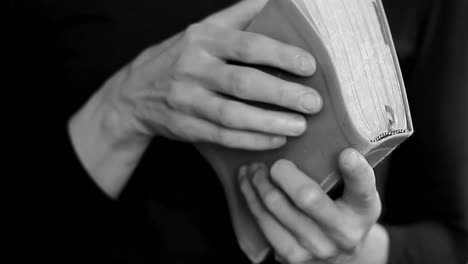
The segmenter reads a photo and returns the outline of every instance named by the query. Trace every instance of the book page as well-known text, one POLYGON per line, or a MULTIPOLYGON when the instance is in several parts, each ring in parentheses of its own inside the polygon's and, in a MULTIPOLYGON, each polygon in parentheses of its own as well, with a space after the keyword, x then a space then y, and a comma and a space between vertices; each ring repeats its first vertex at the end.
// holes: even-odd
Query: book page
POLYGON ((379 140, 387 135, 406 130, 406 113, 404 105, 402 92, 390 47, 383 31, 383 27, 380 22, 383 18, 374 0, 295 0, 296 4, 304 10, 314 27, 326 46, 338 72, 339 81, 342 85, 344 100, 352 122, 364 137, 371 141, 379 140))

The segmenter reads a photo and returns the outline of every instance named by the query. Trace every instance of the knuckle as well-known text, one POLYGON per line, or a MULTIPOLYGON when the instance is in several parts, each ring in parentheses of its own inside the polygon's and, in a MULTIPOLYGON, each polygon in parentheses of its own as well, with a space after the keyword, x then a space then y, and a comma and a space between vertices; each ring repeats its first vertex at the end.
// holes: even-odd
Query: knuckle
POLYGON ((175 109, 181 109, 185 107, 187 103, 187 102, 184 97, 185 97, 181 91, 183 89, 182 84, 181 84, 177 82, 173 82, 169 84, 169 90, 166 97, 166 103, 170 108, 175 109))
POLYGON ((262 206, 260 202, 251 195, 248 194, 252 191, 249 187, 247 181, 244 180, 241 185, 240 187, 242 192, 243 192, 245 197, 246 197, 246 201, 248 204, 249 209, 251 210, 252 214, 258 218, 261 218, 263 214, 261 206, 262 206))
POLYGON ((276 53, 280 62, 281 63, 286 67, 294 69, 298 68, 298 61, 297 56, 298 58, 298 53, 293 50, 289 46, 285 45, 279 45, 276 50, 276 53))
POLYGON ((314 237, 307 236, 303 234, 298 234, 297 241, 300 245, 310 251, 314 256, 316 258, 320 260, 324 260, 329 259, 335 257, 338 253, 338 251, 336 247, 331 244, 330 243, 319 240, 315 240, 314 237))
POLYGON ((296 201, 298 206, 303 209, 320 209, 323 205, 323 198, 320 192, 319 192, 315 186, 309 185, 305 185, 298 190, 296 196, 296 201))
MULTIPOLYGON (((261 217, 262 213, 262 206, 260 202, 256 199, 255 199, 251 196, 250 195, 247 199, 248 205, 253 214, 258 217, 261 217)), ((243 188, 243 192, 245 193, 249 192, 249 189, 247 187, 246 183, 244 183, 242 187, 243 188)))
POLYGON ((185 32, 185 40, 189 43, 195 43, 199 41, 201 36, 205 30, 205 26, 201 23, 194 23, 187 27, 186 31, 185 32))
POLYGON ((284 202, 282 195, 277 191, 273 190, 269 190, 263 195, 263 199, 267 208, 268 208, 273 211, 276 211, 283 206, 284 202))
POLYGON ((182 78, 179 77, 188 75, 191 71, 191 66, 189 57, 191 56, 187 54, 191 51, 184 51, 178 59, 174 64, 173 66, 173 70, 171 76, 171 78, 177 80, 182 78))
POLYGON ((288 264, 289 263, 299 263, 307 261, 310 257, 310 255, 305 251, 293 246, 292 246, 287 249, 284 257, 288 264))
POLYGON ((194 45, 186 47, 182 50, 173 64, 171 73, 170 74, 171 78, 177 80, 181 79, 185 79, 198 76, 201 72, 200 70, 203 66, 206 60, 206 56, 204 55, 200 46, 194 45))
POLYGON ((231 87, 231 91, 232 95, 233 95, 240 98, 246 99, 245 97, 247 96, 247 92, 251 84, 251 78, 252 80, 251 74, 248 70, 240 69, 239 70, 233 71, 231 75, 231 81, 230 79, 231 87))
MULTIPOLYGON (((132 110, 133 114, 136 118, 137 122, 137 124, 142 124, 143 127, 148 129, 144 129, 147 131, 153 130, 155 122, 154 119, 155 114, 154 113, 153 109, 152 109, 145 104, 139 104, 132 110)), ((171 124, 168 121, 166 116, 164 119, 165 123, 171 124)))
POLYGON ((134 71, 140 68, 140 67, 153 59, 155 51, 154 50, 156 49, 155 46, 151 46, 142 51, 136 58, 136 59, 131 62, 130 64, 130 68, 133 72, 134 71))
POLYGON ((287 96, 288 89, 284 83, 282 81, 277 87, 275 92, 273 96, 275 97, 271 99, 274 101, 272 102, 276 102, 280 105, 285 105, 287 102, 288 94, 287 96))
POLYGON ((321 245, 317 247, 316 250, 315 254, 317 258, 325 260, 328 259, 330 259, 337 256, 338 255, 338 251, 335 247, 331 246, 321 246, 321 245))
POLYGON ((212 141, 224 145, 224 142, 226 139, 225 131, 221 129, 217 129, 215 130, 214 130, 211 136, 212 141))
POLYGON ((186 131, 183 127, 186 125, 178 119, 173 116, 171 116, 168 121, 169 126, 168 127, 168 132, 172 135, 176 137, 185 139, 185 135, 186 131))
POLYGON ((252 34, 246 33, 244 33, 239 39, 238 43, 237 56, 240 60, 247 61, 249 61, 252 57, 255 52, 256 43, 258 43, 258 37, 252 34))
POLYGON ((354 252, 360 243, 363 237, 363 233, 360 230, 352 228, 350 228, 345 231, 341 231, 341 238, 339 241, 340 247, 346 252, 354 252))
POLYGON ((375 194, 373 190, 364 190, 356 194, 357 198, 365 204, 373 204, 373 202, 375 198, 375 194))
POLYGON ((228 127, 235 127, 238 125, 238 121, 235 114, 234 113, 233 107, 231 103, 227 102, 228 103, 221 104, 219 105, 218 110, 218 116, 217 118, 222 125, 228 127))
POLYGON ((297 241, 300 245, 307 249, 308 249, 312 251, 316 251, 316 246, 315 244, 310 238, 303 234, 298 234, 297 241))
POLYGON ((322 260, 329 259, 337 255, 337 249, 329 245, 324 244, 324 243, 312 241, 311 239, 303 236, 302 236, 298 238, 298 240, 299 244, 313 252, 314 256, 317 258, 322 260))
POLYGON ((217 133, 217 142, 218 142, 222 145, 229 147, 235 147, 239 145, 240 140, 239 136, 229 133, 225 130, 220 129, 217 133))

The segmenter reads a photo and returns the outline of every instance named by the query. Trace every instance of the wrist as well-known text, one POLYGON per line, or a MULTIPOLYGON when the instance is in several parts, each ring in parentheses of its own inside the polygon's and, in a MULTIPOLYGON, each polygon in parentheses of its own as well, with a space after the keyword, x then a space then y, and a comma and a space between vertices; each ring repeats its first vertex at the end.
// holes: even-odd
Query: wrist
POLYGON ((132 172, 150 141, 150 137, 136 133, 131 127, 128 120, 119 112, 117 108, 103 101, 102 93, 96 92, 90 99, 69 121, 68 126, 69 133, 74 148, 82 164, 99 187, 108 195, 114 198, 121 192, 132 172))

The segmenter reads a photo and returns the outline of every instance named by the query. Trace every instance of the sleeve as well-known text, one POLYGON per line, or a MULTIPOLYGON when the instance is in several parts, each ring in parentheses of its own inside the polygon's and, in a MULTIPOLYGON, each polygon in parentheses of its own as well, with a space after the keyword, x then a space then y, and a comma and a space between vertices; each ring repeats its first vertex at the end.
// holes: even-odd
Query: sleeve
POLYGON ((384 211, 383 218, 390 240, 389 264, 407 263, 412 264, 426 263, 466 264, 468 260, 468 173, 467 165, 468 151, 468 91, 468 32, 465 27, 468 23, 468 1, 458 1, 444 0, 434 1, 433 14, 425 23, 427 33, 422 39, 423 43, 420 47, 418 60, 411 74, 406 75, 407 89, 416 131, 413 137, 392 155, 392 165, 383 196, 384 211))
POLYGON ((404 226, 398 225, 390 226, 386 226, 387 231, 390 239, 389 264, 432 263, 456 263, 465 264, 468 259, 468 247, 467 234, 466 230, 458 230, 455 228, 449 228, 447 225, 436 222, 425 222, 404 226))

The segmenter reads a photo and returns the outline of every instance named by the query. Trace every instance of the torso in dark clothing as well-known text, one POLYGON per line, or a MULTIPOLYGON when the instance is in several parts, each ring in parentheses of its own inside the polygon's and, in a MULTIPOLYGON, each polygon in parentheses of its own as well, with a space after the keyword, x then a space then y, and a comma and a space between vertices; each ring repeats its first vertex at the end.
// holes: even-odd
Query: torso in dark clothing
MULTIPOLYGON (((69 254, 89 262, 97 260, 127 263, 248 263, 239 248, 231 226, 228 209, 220 183, 208 165, 191 145, 158 138, 153 141, 119 201, 109 206, 102 195, 97 190, 78 165, 70 165, 74 172, 62 170, 63 175, 53 177, 56 181, 51 183, 54 190, 64 188, 69 191, 56 191, 65 195, 51 206, 67 213, 57 225, 63 225, 64 236, 70 246, 66 249, 69 254), (88 240, 84 243, 75 243, 80 239, 88 240), (101 210, 105 205, 112 209, 101 210), (88 194, 91 198, 79 198, 88 194)), ((31 59, 30 66, 38 70, 30 77, 45 88, 32 93, 48 103, 41 111, 59 133, 64 133, 67 120, 105 80, 146 48, 160 42, 206 16, 235 2, 226 0, 180 1, 159 1, 153 0, 121 1, 82 0, 78 1, 44 1, 25 5, 22 24, 22 29, 30 32, 22 37, 26 48, 33 42, 35 49, 25 51, 31 59)), ((444 58, 431 56, 442 49, 427 44, 440 30, 440 25, 431 25, 431 21, 443 19, 453 11, 453 2, 413 0, 409 1, 394 0, 384 2, 406 80, 416 133, 394 153, 392 159, 378 169, 378 183, 384 204, 383 223, 406 224, 426 219, 451 221, 451 216, 467 209, 467 198, 462 189, 468 185, 459 178, 457 158, 444 159, 450 144, 438 139, 445 136, 445 132, 437 128, 442 110, 438 94, 445 81, 436 82, 427 75, 435 72, 433 67, 426 67, 435 59, 444 63, 444 58), (390 173, 383 172, 390 161, 390 173)), ((65 139, 60 146, 70 148, 65 139)), ((44 135, 56 134, 45 129, 44 135)), ((448 97, 458 92, 446 92, 448 97)), ((463 66, 467 74, 466 59, 463 66)), ((25 86, 32 83, 24 79, 25 86)), ((67 158, 58 156, 58 160, 67 158)))

